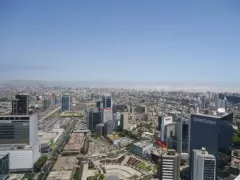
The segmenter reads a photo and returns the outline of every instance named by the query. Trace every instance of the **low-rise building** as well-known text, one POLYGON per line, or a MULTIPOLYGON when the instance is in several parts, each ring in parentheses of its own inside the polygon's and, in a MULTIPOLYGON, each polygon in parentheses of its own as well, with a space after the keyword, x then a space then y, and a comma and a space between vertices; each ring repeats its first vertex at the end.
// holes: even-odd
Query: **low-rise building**
POLYGON ((148 153, 153 146, 153 143, 148 141, 140 141, 142 142, 137 142, 132 144, 131 148, 131 152, 136 155, 142 157, 148 157, 148 153))

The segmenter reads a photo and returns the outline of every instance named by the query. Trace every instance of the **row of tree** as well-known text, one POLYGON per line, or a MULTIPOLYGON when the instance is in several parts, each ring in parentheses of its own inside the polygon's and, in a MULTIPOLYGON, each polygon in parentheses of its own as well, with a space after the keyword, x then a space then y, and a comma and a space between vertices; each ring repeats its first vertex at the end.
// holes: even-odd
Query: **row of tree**
POLYGON ((45 156, 41 156, 38 160, 34 165, 33 168, 35 173, 36 172, 40 172, 41 170, 41 169, 46 162, 47 160, 47 156, 43 155, 45 156))

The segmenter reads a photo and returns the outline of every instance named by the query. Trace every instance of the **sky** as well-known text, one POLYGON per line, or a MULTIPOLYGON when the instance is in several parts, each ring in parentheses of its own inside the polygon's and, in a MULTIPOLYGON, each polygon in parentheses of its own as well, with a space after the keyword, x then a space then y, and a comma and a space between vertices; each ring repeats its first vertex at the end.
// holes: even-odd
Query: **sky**
POLYGON ((210 84, 216 82, 222 83, 231 82, 240 84, 240 59, 240 2, 236 0, 203 0, 199 1, 187 0, 150 0, 78 0, 74 1, 44 0, 39 1, 13 0, 0 0, 0 80, 51 80, 78 81, 153 82, 198 82, 210 84))

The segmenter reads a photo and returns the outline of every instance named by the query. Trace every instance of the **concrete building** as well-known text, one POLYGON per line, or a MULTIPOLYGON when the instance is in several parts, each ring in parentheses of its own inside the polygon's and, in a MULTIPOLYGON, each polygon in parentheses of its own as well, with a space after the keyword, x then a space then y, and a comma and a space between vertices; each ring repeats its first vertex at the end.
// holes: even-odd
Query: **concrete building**
POLYGON ((39 142, 37 138, 38 128, 38 120, 37 115, 7 115, 3 116, 0 116, 0 153, 9 153, 9 167, 10 171, 31 171, 34 163, 37 161, 40 156, 39 142))
POLYGON ((153 143, 148 141, 143 141, 141 142, 133 143, 131 147, 131 152, 136 155, 142 157, 148 157, 148 153, 153 146, 153 143))
POLYGON ((109 122, 107 121, 112 121, 113 119, 113 113, 112 108, 103 108, 105 109, 101 109, 102 115, 102 123, 109 122))
POLYGON ((12 114, 15 115, 28 115, 29 113, 29 97, 26 93, 23 93, 16 95, 14 100, 12 102, 12 114))
POLYGON ((8 153, 9 155, 9 168, 10 172, 31 171, 35 162, 39 159, 41 155, 39 147, 40 146, 39 143, 38 143, 33 146, 26 145, 22 144, 14 145, 0 145, 0 154, 4 153, 8 153))
POLYGON ((122 114, 121 112, 120 123, 120 128, 121 130, 128 129, 128 112, 123 112, 122 114))
POLYGON ((202 150, 193 150, 193 174, 194 180, 205 180, 207 179, 212 180, 210 179, 215 180, 216 178, 216 161, 215 157, 207 152, 205 148, 202 148, 202 150))
POLYGON ((104 123, 100 123, 102 124, 97 124, 96 127, 96 131, 99 135, 104 136, 104 123))
POLYGON ((1 115, 0 118, 0 145, 5 144, 25 144, 33 146, 37 143, 38 124, 38 120, 37 115, 1 115))
MULTIPOLYGON (((225 164, 222 164, 224 162, 218 158, 223 158, 231 160, 231 153, 232 143, 233 129, 232 125, 233 119, 233 113, 223 114, 214 115, 206 114, 192 114, 189 123, 189 129, 190 133, 189 140, 189 151, 190 159, 189 157, 190 174, 191 180, 193 173, 193 149, 200 149, 204 146, 208 151, 208 153, 213 155, 216 159, 216 166, 220 165, 218 162, 221 162, 221 168, 231 163, 224 161, 225 164), (221 152, 221 154, 218 153, 221 152)), ((221 169, 217 169, 216 174, 218 174, 217 171, 221 171, 221 169)))
POLYGON ((115 123, 114 122, 110 120, 110 121, 105 122, 104 125, 104 136, 106 136, 113 133, 115 128, 115 123))
POLYGON ((62 107, 61 105, 62 109, 61 107, 62 112, 66 111, 70 111, 71 104, 71 100, 70 95, 68 95, 64 94, 66 95, 62 95, 62 107))
POLYGON ((179 180, 180 178, 180 155, 175 152, 175 150, 171 150, 169 149, 167 153, 162 155, 158 161, 157 168, 157 176, 159 180, 179 180))

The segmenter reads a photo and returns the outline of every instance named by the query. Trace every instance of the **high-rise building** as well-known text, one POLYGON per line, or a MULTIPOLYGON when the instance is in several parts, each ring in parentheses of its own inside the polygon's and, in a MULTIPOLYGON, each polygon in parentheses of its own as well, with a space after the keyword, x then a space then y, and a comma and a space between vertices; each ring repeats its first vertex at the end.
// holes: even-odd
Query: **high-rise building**
POLYGON ((112 121, 113 119, 113 115, 112 108, 103 108, 105 109, 101 109, 102 115, 102 123, 109 121, 112 121))
POLYGON ((205 148, 202 148, 202 150, 193 150, 193 174, 194 180, 215 180, 216 178, 215 174, 216 168, 216 161, 215 157, 207 152, 205 148))
POLYGON ((166 140, 165 137, 165 128, 166 130, 165 126, 173 123, 172 116, 161 116, 160 118, 159 116, 158 123, 162 122, 161 123, 161 127, 160 125, 161 129, 160 130, 161 132, 161 141, 165 141, 166 140))
POLYGON ((218 171, 221 171, 221 168, 225 166, 231 162, 222 161, 222 159, 228 159, 231 161, 231 156, 232 140, 233 130, 232 126, 233 118, 233 112, 228 114, 209 115, 203 114, 192 114, 189 123, 189 151, 190 159, 189 157, 190 175, 191 179, 193 179, 193 149, 200 149, 204 146, 208 151, 208 153, 212 154, 216 159, 216 166, 217 168, 216 173, 218 176, 218 171))
POLYGON ((95 109, 91 109, 88 113, 87 118, 87 125, 88 129, 94 132, 96 131, 96 127, 98 123, 99 125, 102 121, 102 115, 101 111, 98 110, 98 108, 93 108, 95 109))
POLYGON ((66 111, 70 111, 71 101, 70 103, 71 99, 70 101, 70 95, 62 95, 62 112, 66 111))
POLYGON ((0 144, 21 144, 35 145, 37 142, 38 122, 37 115, 4 115, 0 116, 0 144))
POLYGON ((121 112, 120 123, 120 128, 121 130, 128 129, 128 112, 123 112, 122 114, 121 112))
POLYGON ((113 133, 115 128, 115 123, 111 120, 104 123, 104 136, 106 136, 113 133))
POLYGON ((31 171, 33 167, 33 164, 37 161, 40 156, 39 142, 37 138, 38 128, 38 120, 37 115, 1 115, 0 118, 0 154, 5 153, 9 153, 9 167, 10 171, 31 171))
POLYGON ((23 93, 16 95, 14 100, 12 102, 12 114, 15 115, 28 115, 29 113, 29 96, 27 94, 23 93))
POLYGON ((96 127, 96 131, 100 136, 104 136, 104 123, 100 123, 102 124, 97 124, 96 127))
POLYGON ((189 130, 189 123, 188 125, 189 120, 188 119, 180 118, 179 120, 178 118, 177 125, 177 151, 181 153, 183 152, 184 153, 188 153, 189 130))
POLYGON ((112 97, 110 96, 103 96, 102 99, 103 104, 103 108, 112 108, 112 97))
POLYGON ((180 178, 180 155, 175 152, 175 150, 171 150, 169 149, 166 154, 163 154, 158 161, 157 166, 157 176, 159 180, 179 180, 180 178))

